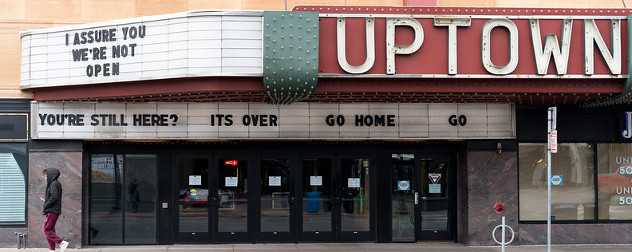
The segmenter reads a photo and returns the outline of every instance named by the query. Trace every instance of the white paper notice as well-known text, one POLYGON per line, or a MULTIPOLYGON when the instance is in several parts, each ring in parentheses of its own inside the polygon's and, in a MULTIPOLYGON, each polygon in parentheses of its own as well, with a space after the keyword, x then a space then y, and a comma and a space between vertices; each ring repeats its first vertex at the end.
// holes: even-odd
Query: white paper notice
POLYGON ((281 176, 269 176, 269 186, 281 186, 281 176))
POLYGON ((441 184, 429 184, 429 193, 441 193, 441 184))
POLYGON ((348 188, 359 188, 360 186, 360 178, 348 178, 348 188))
POLYGON ((310 176, 310 186, 322 186, 322 176, 310 176))
POLYGON ((228 187, 237 187, 238 185, 238 181, 237 177, 225 177, 225 186, 228 187))
POLYGON ((189 185, 201 185, 201 175, 190 175, 189 178, 189 185))

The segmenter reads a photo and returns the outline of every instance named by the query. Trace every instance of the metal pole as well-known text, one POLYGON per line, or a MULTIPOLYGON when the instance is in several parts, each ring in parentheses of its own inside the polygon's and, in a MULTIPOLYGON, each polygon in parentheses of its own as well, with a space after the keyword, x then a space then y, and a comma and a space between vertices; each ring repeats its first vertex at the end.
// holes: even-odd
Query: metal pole
POLYGON ((551 252, 551 146, 551 131, 556 128, 554 120, 556 109, 555 107, 550 107, 548 110, 548 120, 547 127, 548 125, 547 136, 547 144, 547 180, 546 178, 547 184, 547 252, 551 252))
POLYGON ((505 238, 506 240, 505 236, 506 232, 505 234, 505 216, 502 216, 502 244, 501 242, 502 248, 502 252, 505 252, 505 238))
POLYGON ((15 232, 15 234, 17 238, 17 249, 20 249, 21 247, 21 238, 22 234, 17 232, 15 232))

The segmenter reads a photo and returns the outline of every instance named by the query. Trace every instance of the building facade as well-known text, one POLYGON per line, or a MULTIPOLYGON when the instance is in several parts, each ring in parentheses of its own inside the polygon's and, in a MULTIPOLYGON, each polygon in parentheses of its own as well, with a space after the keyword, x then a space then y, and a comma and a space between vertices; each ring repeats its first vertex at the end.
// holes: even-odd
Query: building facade
MULTIPOLYGON (((504 215, 517 233, 515 244, 542 244, 546 242, 547 132, 547 108, 557 106, 558 152, 550 163, 557 180, 552 197, 553 243, 627 243, 632 222, 630 121, 628 68, 629 9, 456 8, 440 7, 297 6, 291 11, 194 11, 33 30, 22 33, 20 90, 34 93, 29 108, 24 101, 5 111, 12 121, 7 166, 26 175, 23 196, 16 203, 29 213, 39 213, 44 186, 41 171, 49 166, 59 168, 65 195, 63 212, 57 230, 76 245, 129 244, 310 242, 410 242, 445 239, 470 245, 494 245, 489 236, 504 215), (495 212, 496 203, 503 203, 505 211, 495 212)), ((0 243, 7 248, 15 244, 15 231, 28 233, 28 247, 45 247, 38 215, 28 214, 29 219, 12 218, 0 243)))

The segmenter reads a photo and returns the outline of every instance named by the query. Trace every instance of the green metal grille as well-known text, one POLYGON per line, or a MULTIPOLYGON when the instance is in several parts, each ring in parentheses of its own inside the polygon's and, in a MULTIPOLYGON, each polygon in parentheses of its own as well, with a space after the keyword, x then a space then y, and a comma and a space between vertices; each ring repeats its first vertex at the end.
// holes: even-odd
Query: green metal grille
POLYGON ((319 17, 317 12, 268 11, 264 11, 263 64, 264 89, 273 104, 288 104, 302 99, 310 95, 316 87, 318 79, 319 17))

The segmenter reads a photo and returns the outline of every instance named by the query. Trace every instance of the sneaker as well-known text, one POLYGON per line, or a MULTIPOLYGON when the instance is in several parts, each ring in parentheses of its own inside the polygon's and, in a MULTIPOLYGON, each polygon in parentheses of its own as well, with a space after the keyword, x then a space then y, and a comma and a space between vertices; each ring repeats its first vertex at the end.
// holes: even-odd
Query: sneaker
POLYGON ((68 247, 69 243, 68 241, 62 241, 60 245, 60 249, 61 247, 60 251, 63 252, 64 252, 67 247, 68 247))

